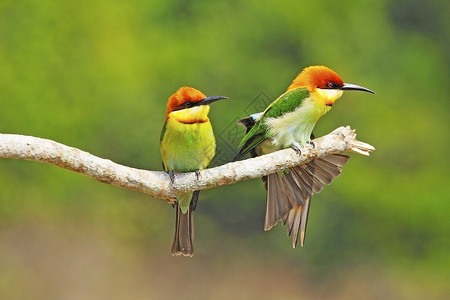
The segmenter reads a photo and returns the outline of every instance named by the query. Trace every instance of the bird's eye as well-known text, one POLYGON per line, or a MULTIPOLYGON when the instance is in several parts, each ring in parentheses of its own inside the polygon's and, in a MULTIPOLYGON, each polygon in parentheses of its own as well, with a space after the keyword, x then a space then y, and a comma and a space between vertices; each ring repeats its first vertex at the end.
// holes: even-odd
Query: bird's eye
POLYGON ((186 101, 183 105, 184 105, 184 107, 188 108, 192 106, 192 103, 190 101, 186 101))
POLYGON ((334 84, 332 82, 328 82, 327 84, 327 88, 331 88, 330 89, 334 87, 334 84))

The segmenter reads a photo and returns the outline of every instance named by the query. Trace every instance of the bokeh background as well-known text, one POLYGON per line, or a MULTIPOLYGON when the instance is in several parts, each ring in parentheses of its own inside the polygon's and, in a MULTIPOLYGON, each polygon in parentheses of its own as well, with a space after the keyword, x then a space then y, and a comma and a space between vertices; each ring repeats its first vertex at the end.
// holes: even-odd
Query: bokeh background
POLYGON ((127 190, 123 190, 53 166, 24 161, 0 160, 0 299, 330 299, 448 299, 450 271, 449 109, 449 50, 450 10, 448 1, 391 0, 369 1, 247 1, 149 0, 11 1, 0 1, 0 132, 46 137, 131 167, 160 171, 159 136, 164 119, 166 100, 180 85, 194 86, 208 95, 226 95, 231 99, 213 105, 210 116, 219 142, 217 165, 225 160, 237 136, 235 121, 280 95, 303 67, 322 63, 337 71, 345 80, 377 91, 376 95, 348 92, 316 126, 316 135, 323 135, 344 124, 357 129, 358 138, 377 147, 371 157, 354 155, 340 177, 313 198, 305 247, 293 249, 282 225, 264 233, 265 190, 259 179, 202 192, 196 215, 196 254, 192 259, 170 256, 175 212, 165 201, 127 190))

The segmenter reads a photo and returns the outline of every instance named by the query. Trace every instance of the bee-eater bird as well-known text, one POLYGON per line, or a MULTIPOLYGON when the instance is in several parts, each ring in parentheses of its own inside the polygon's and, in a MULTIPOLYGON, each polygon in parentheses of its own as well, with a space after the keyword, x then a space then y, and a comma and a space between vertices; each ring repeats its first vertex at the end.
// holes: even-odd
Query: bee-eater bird
MULTIPOLYGON (((161 133, 160 142, 160 148, 164 170, 169 172, 172 181, 175 173, 190 172, 205 169, 214 157, 216 145, 212 127, 208 115, 210 108, 209 104, 221 99, 227 99, 227 97, 219 96, 207 97, 199 90, 189 87, 182 87, 168 98, 166 119, 161 133)), ((193 243, 194 230, 193 213, 196 207, 200 190, 178 194, 176 198, 176 224, 174 241, 172 247, 172 254, 177 255, 192 256, 194 252, 193 243)))
MULTIPOLYGON (((311 140, 313 128, 318 120, 330 110, 335 101, 341 97, 344 91, 349 90, 363 91, 373 93, 371 90, 354 84, 345 83, 337 73, 325 66, 311 66, 303 70, 293 81, 285 93, 280 96, 266 108, 264 112, 252 115, 239 121, 239 123, 247 128, 247 132, 239 145, 240 149, 235 158, 236 160, 250 152, 252 157, 291 147, 299 154, 301 147, 308 143, 314 146, 311 140)), ((311 198, 313 194, 321 191, 324 184, 328 184, 341 173, 341 168, 347 163, 349 156, 338 154, 332 154, 286 170, 263 177, 267 193, 267 202, 264 229, 269 230, 281 220, 288 226, 288 235, 293 235, 293 247, 295 248, 300 233, 300 243, 303 248, 311 198)))

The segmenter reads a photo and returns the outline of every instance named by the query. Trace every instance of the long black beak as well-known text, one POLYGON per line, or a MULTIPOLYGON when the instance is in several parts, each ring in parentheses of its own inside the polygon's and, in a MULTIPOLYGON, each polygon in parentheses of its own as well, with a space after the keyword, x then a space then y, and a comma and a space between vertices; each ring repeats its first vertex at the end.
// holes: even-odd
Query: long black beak
POLYGON ((209 97, 208 97, 204 99, 199 102, 199 105, 208 105, 216 101, 223 99, 228 99, 228 97, 222 96, 211 96, 209 97))
POLYGON ((361 86, 353 84, 348 83, 344 83, 344 85, 339 89, 344 90, 355 90, 368 92, 374 94, 375 94, 375 92, 371 90, 361 86))

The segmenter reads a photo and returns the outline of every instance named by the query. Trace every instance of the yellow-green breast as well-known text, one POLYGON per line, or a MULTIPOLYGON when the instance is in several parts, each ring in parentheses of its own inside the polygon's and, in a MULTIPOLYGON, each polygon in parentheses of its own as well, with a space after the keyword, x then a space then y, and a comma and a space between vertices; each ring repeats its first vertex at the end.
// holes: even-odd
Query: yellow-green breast
POLYGON ((187 172, 198 170, 205 169, 213 158, 215 154, 215 150, 216 146, 211 124, 208 120, 203 122, 187 123, 180 122, 174 118, 169 118, 166 122, 166 128, 160 146, 162 160, 166 171, 187 172))

